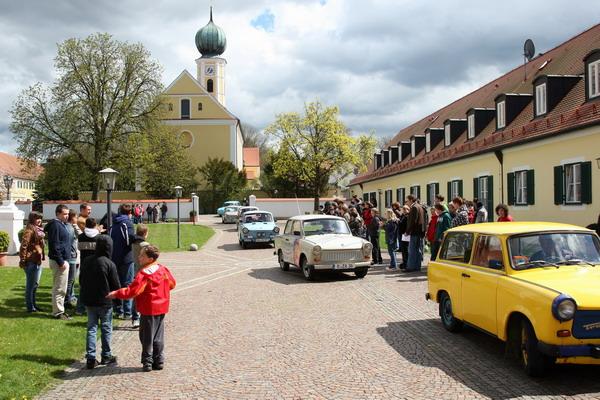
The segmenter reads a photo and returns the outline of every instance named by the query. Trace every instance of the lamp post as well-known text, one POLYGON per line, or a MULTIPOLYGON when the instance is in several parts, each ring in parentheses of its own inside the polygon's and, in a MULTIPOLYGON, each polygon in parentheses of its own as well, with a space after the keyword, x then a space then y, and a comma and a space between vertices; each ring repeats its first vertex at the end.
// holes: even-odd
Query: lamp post
POLYGON ((195 203, 195 199, 196 193, 192 192, 190 195, 192 202, 192 209, 193 213, 192 217, 193 225, 195 225, 196 216, 195 203))
POLYGON ((14 178, 10 175, 6 175, 3 177, 3 181, 7 191, 7 196, 6 200, 10 202, 11 199, 10 194, 10 190, 12 186, 14 178))
POLYGON ((174 189, 175 189, 175 193, 177 200, 177 248, 180 248, 180 199, 182 195, 182 187, 180 186, 175 186, 174 189))
POLYGON ((118 172, 110 168, 105 168, 99 172, 102 179, 103 185, 107 192, 107 217, 106 228, 108 232, 112 224, 111 202, 111 192, 115 189, 116 177, 118 172))

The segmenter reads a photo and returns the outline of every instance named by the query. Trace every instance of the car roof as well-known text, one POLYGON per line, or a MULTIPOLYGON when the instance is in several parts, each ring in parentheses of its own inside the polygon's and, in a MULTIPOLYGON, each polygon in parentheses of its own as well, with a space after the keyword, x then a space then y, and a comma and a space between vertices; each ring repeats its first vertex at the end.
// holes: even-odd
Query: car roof
POLYGON ((289 219, 292 220, 308 221, 315 220, 327 219, 342 220, 346 221, 345 220, 344 218, 336 216, 319 214, 317 215, 300 215, 292 217, 289 219))
POLYGON ((451 232, 467 232, 506 235, 521 234, 552 231, 571 231, 592 232, 592 231, 583 227, 574 225, 559 223, 535 221, 522 221, 518 222, 498 222, 469 224, 450 229, 451 232))
POLYGON ((251 210, 244 213, 245 215, 260 214, 267 214, 272 215, 272 213, 267 211, 261 210, 251 210))

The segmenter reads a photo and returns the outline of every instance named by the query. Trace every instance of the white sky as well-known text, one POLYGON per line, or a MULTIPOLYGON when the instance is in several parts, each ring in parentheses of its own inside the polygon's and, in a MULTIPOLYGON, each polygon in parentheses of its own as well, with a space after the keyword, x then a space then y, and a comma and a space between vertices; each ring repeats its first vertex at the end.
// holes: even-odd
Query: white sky
POLYGON ((589 1, 529 0, 510 0, 495 2, 444 0, 345 0, 248 1, 128 0, 114 1, 38 0, 18 1, 0 0, 0 151, 14 152, 16 144, 8 128, 10 117, 8 112, 18 93, 36 82, 52 83, 56 44, 70 37, 84 37, 95 32, 108 32, 118 40, 141 42, 164 67, 163 82, 166 86, 185 68, 195 76, 195 59, 199 56, 194 43, 195 32, 208 22, 210 5, 214 5, 214 20, 227 34, 227 50, 222 56, 228 60, 226 83, 227 107, 244 122, 262 129, 272 122, 277 113, 302 110, 303 103, 318 99, 327 104, 339 104, 344 122, 354 132, 374 132, 380 136, 391 136, 407 125, 473 90, 522 63, 522 45, 529 37, 536 43, 536 53, 544 52, 598 23, 598 11, 589 1))

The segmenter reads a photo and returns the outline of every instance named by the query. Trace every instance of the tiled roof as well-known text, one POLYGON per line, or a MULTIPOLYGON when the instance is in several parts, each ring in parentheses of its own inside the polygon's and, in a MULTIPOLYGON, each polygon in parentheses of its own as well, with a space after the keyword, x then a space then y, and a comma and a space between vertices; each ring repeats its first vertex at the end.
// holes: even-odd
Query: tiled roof
MULTIPOLYGON (((472 155, 493 150, 571 130, 600 122, 600 102, 596 101, 585 102, 585 83, 583 77, 567 94, 556 107, 543 117, 534 119, 534 101, 530 102, 513 121, 502 130, 496 131, 496 122, 495 117, 475 139, 467 139, 466 131, 453 143, 447 147, 441 142, 427 154, 424 149, 413 158, 409 157, 399 162, 375 170, 372 162, 366 172, 353 179, 350 183, 352 185, 472 155)), ((527 80, 524 82, 524 70, 522 65, 400 131, 386 146, 395 146, 401 141, 409 140, 414 135, 422 135, 427 128, 443 128, 443 122, 448 119, 466 118, 466 112, 472 108, 495 108, 495 99, 498 95, 508 93, 533 94, 532 82, 540 75, 573 75, 584 76, 584 57, 593 50, 600 48, 600 23, 584 32, 527 63, 527 80)))
POLYGON ((0 152, 0 175, 10 175, 17 178, 28 180, 36 180, 43 170, 41 166, 37 165, 33 168, 28 167, 23 160, 13 155, 4 152, 0 152))
POLYGON ((253 147, 255 148, 243 148, 243 162, 244 166, 253 167, 259 167, 260 165, 259 148, 257 147, 253 147))

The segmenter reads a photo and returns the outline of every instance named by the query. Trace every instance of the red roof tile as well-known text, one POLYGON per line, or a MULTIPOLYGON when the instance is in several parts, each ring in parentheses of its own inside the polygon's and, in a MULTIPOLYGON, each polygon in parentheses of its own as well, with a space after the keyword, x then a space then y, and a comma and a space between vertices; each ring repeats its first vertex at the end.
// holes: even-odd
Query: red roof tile
POLYGON ((253 147, 255 148, 243 148, 243 162, 244 166, 253 167, 259 167, 260 165, 259 148, 257 147, 253 147))

